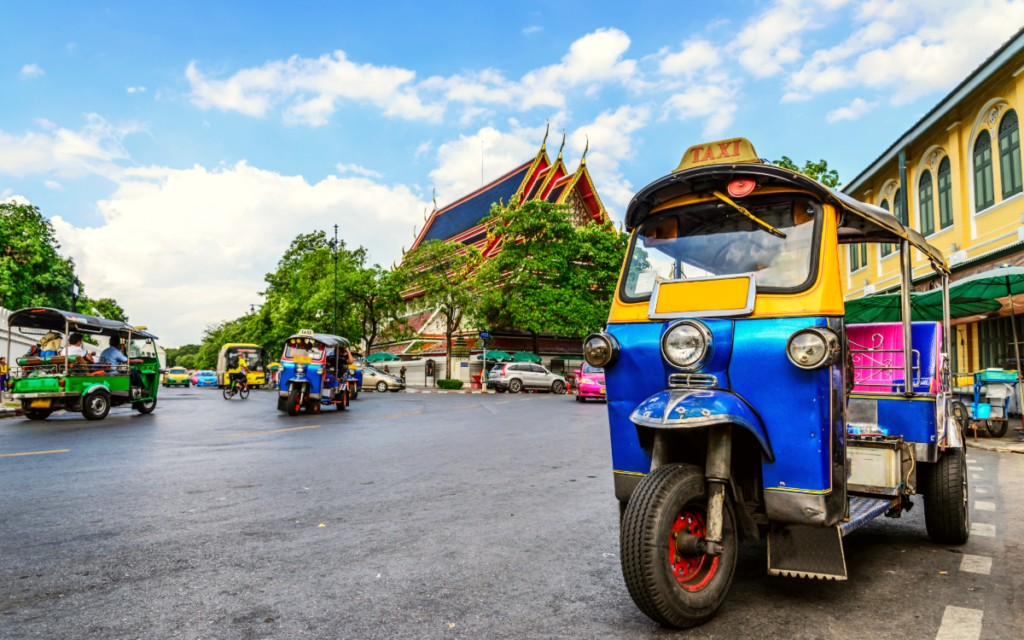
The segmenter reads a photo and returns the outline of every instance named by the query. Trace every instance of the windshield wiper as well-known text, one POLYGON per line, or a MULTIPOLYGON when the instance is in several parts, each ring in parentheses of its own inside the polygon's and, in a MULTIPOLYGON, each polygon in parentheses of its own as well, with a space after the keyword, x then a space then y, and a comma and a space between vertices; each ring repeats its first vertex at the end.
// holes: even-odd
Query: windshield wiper
POLYGON ((769 232, 781 238, 787 238, 786 234, 776 229, 755 216, 746 209, 736 203, 727 196, 716 190, 717 191, 713 191, 713 195, 728 204, 741 213, 756 222, 763 227, 769 232))

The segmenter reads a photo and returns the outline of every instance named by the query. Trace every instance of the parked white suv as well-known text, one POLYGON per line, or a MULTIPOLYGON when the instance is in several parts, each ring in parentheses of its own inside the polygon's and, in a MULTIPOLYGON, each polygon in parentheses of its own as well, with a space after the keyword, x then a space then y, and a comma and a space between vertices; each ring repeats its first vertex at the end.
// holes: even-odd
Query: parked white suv
POLYGON ((493 368, 487 383, 487 389, 495 389, 502 394, 506 391, 513 393, 518 393, 524 390, 543 390, 558 394, 565 394, 567 387, 565 381, 562 376, 553 373, 539 365, 528 363, 508 363, 498 365, 493 368))

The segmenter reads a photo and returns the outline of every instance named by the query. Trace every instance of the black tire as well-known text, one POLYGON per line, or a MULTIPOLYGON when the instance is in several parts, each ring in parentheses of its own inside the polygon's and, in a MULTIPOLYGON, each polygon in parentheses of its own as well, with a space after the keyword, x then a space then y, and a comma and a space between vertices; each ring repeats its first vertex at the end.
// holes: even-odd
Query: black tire
POLYGON ((357 400, 358 396, 358 391, 351 391, 349 395, 349 400, 352 401, 357 400))
POLYGON ((338 411, 343 411, 347 409, 348 395, 347 393, 343 393, 340 397, 340 401, 337 402, 335 406, 338 411))
POLYGON ((507 390, 506 389, 498 388, 496 386, 496 391, 499 393, 506 393, 507 390))
POLYGON ((379 381, 376 385, 376 391, 382 393, 387 391, 388 387, 387 383, 383 381, 379 381))
POLYGON ((585 398, 579 394, 576 394, 576 401, 582 403, 585 401, 585 398))
POLYGON ((287 402, 287 411, 290 416, 297 416, 299 413, 301 408, 300 397, 300 391, 298 386, 293 386, 289 391, 287 402))
POLYGON ((139 412, 139 413, 144 415, 152 413, 156 409, 157 399, 153 398, 152 400, 133 403, 133 408, 139 412))
POLYGON ((564 382, 557 380, 552 384, 551 389, 552 393, 558 395, 562 395, 566 393, 566 386, 564 382))
POLYGON ((523 386, 521 381, 517 379, 514 379, 509 382, 508 387, 508 392, 514 394, 521 393, 523 386))
POLYGON ((249 390, 248 388, 244 388, 239 391, 239 395, 242 400, 244 400, 248 399, 249 395, 249 390))
POLYGON ((643 479, 634 491, 621 521, 620 540, 622 570, 627 588, 634 602, 645 615, 664 626, 681 629, 698 626, 711 618, 724 601, 732 582, 736 565, 738 539, 732 502, 726 497, 723 513, 723 553, 717 557, 674 554, 671 534, 675 528, 682 528, 687 521, 698 527, 697 535, 702 535, 701 512, 706 519, 707 490, 703 470, 696 466, 678 463, 661 466, 643 479))
POLYGON ((986 422, 986 427, 991 437, 1000 438, 1004 436, 1008 429, 1008 420, 990 420, 986 422))
POLYGON ((107 416, 111 407, 111 399, 106 393, 97 391, 89 394, 84 398, 82 412, 84 417, 89 420, 102 420, 107 416))
POLYGON ((51 409, 26 409, 24 412, 25 417, 31 420, 45 420, 52 414, 53 410, 51 409))
POLYGON ((229 400, 233 397, 234 393, 233 392, 233 388, 229 387, 224 387, 222 393, 224 400, 229 400))
POLYGON ((946 545, 961 545, 967 542, 970 535, 970 514, 968 506, 969 499, 965 448, 946 449, 937 463, 925 463, 921 465, 925 473, 924 502, 926 530, 933 542, 946 545))

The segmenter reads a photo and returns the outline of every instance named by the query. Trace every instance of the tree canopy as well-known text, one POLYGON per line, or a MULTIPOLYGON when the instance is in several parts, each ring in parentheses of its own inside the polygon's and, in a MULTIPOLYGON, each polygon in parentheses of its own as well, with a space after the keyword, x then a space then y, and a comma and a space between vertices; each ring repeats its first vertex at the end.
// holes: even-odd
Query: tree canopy
POLYGON ((838 172, 836 170, 828 168, 827 161, 823 159, 816 162, 806 161, 803 168, 798 167, 796 163, 787 156, 783 156, 782 159, 774 161, 774 164, 805 175, 831 188, 836 188, 841 184, 838 172))
POLYGON ((501 252, 484 264, 475 281, 481 295, 476 321, 482 327, 512 327, 536 334, 543 332, 568 337, 582 337, 603 327, 606 322, 629 238, 628 234, 616 232, 610 223, 589 222, 584 226, 574 226, 569 207, 532 199, 515 208, 494 205, 491 210, 492 240, 503 242, 501 252))
POLYGON ((0 203, 0 306, 12 309, 17 309, 32 306, 44 306, 68 310, 72 305, 72 283, 74 279, 74 261, 57 253, 60 247, 51 223, 40 212, 36 206, 29 204, 0 203))

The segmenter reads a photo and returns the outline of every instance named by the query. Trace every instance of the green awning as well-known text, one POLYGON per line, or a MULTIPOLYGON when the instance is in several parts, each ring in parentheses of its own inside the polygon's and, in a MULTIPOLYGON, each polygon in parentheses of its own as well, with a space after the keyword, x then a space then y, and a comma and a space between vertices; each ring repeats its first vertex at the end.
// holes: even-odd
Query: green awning
POLYGON ((1024 293, 1024 268, 1004 266, 983 272, 956 282, 950 285, 950 302, 970 300, 993 300, 1019 294, 1024 293))
POLYGON ((398 361, 400 358, 388 352, 378 352, 366 357, 364 361, 369 363, 380 362, 398 361))
POLYGON ((526 362, 539 363, 543 360, 541 357, 529 352, 518 352, 511 356, 511 360, 514 362, 526 362))
MULTIPOLYGON (((845 302, 845 318, 847 323, 901 322, 900 293, 890 293, 863 297, 845 302)), ((940 289, 927 292, 911 294, 912 321, 942 321, 942 294, 940 289)), ((999 309, 1002 305, 994 300, 966 300, 953 301, 951 291, 951 315, 953 319, 991 312, 999 309)))
POLYGON ((486 353, 486 360, 491 361, 502 362, 510 360, 512 356, 505 352, 500 350, 487 350, 486 352, 478 355, 477 358, 483 360, 486 353))

